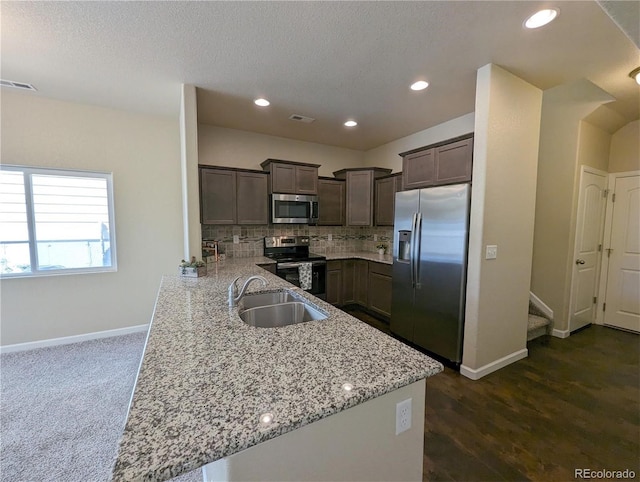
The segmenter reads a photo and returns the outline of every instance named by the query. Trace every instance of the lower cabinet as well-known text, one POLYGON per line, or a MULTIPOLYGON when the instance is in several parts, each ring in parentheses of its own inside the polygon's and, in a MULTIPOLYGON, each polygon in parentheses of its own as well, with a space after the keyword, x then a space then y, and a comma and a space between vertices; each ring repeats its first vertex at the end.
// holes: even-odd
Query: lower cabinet
POLYGON ((381 263, 369 262, 368 287, 369 300, 368 307, 371 311, 388 318, 391 316, 391 305, 392 279, 391 275, 392 267, 393 266, 381 263))
POLYGON ((342 294, 343 278, 342 261, 338 260, 327 261, 326 286, 326 301, 331 304, 340 306, 344 304, 342 294))
POLYGON ((347 259, 349 260, 333 260, 327 262, 327 302, 339 306, 353 304, 359 305, 384 318, 389 319, 391 311, 391 303, 392 281, 391 275, 392 269, 391 265, 363 260, 347 259))

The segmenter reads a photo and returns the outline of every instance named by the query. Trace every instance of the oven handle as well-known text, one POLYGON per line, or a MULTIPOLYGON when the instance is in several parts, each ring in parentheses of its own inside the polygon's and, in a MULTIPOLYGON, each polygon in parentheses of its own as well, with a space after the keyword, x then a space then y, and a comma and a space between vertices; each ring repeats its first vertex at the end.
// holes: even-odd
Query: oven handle
MULTIPOLYGON (((276 265, 276 269, 298 268, 300 267, 302 263, 279 263, 276 265)), ((326 265, 326 261, 315 261, 311 262, 312 266, 317 266, 326 265)))

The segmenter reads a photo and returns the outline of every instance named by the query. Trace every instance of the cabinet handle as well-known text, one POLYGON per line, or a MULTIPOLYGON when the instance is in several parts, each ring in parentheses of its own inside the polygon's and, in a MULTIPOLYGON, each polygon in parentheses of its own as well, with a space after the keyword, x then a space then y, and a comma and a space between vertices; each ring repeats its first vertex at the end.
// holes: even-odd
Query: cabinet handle
POLYGON ((585 260, 581 259, 577 259, 575 263, 577 264, 575 265, 583 265, 585 264, 585 260))

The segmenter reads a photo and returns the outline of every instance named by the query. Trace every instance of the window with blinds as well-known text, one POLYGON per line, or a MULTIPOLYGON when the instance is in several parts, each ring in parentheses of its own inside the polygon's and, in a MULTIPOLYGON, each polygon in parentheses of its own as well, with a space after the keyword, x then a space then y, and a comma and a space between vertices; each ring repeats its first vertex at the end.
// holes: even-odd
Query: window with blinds
POLYGON ((3 165, 0 169, 0 274, 4 277, 106 271, 116 270, 114 223, 113 216, 112 175, 107 173, 53 170, 3 165))

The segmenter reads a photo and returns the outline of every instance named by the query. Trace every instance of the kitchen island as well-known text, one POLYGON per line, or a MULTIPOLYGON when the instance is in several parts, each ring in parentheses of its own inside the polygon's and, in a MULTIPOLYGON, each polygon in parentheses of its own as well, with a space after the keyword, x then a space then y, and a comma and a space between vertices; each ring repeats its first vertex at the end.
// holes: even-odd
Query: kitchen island
MULTIPOLYGON (((383 430, 388 440, 366 439, 364 451, 376 455, 376 446, 388 453, 389 441, 405 451, 408 442, 421 457, 411 476, 421 470, 424 406, 424 379, 443 371, 441 364, 256 266, 272 262, 266 258, 232 258, 209 266, 207 276, 195 279, 169 276, 163 278, 113 472, 114 481, 166 480, 206 465, 213 478, 240 479, 250 477, 240 469, 255 465, 250 460, 261 460, 257 477, 266 480, 270 477, 281 478, 283 472, 297 478, 294 469, 288 470, 286 465, 305 465, 305 460, 293 460, 292 453, 280 453, 280 459, 270 462, 261 449, 286 450, 287 437, 298 436, 306 440, 292 439, 291 443, 301 449, 310 440, 331 445, 331 436, 344 439, 343 429, 357 436, 376 437, 377 431, 383 430), (325 319, 276 328, 257 328, 247 325, 239 318, 237 308, 228 307, 227 290, 233 278, 263 275, 269 282, 265 289, 258 282, 251 285, 249 292, 286 288, 294 290, 329 316, 325 319), (408 396, 413 398, 413 429, 395 436, 395 404, 408 396), (262 423, 261 414, 272 414, 272 423, 262 423), (381 411, 386 412, 384 424, 375 419, 381 411), (339 420, 339 427, 331 426, 332 420, 339 420)), ((366 466, 368 461, 351 459, 363 451, 362 441, 350 440, 356 452, 339 454, 348 463, 344 468, 329 458, 323 462, 323 449, 319 444, 314 459, 322 467, 350 470, 348 462, 366 466)), ((321 480, 331 473, 306 475, 308 479, 321 480)), ((344 473, 342 479, 352 480, 360 475, 344 473)))

